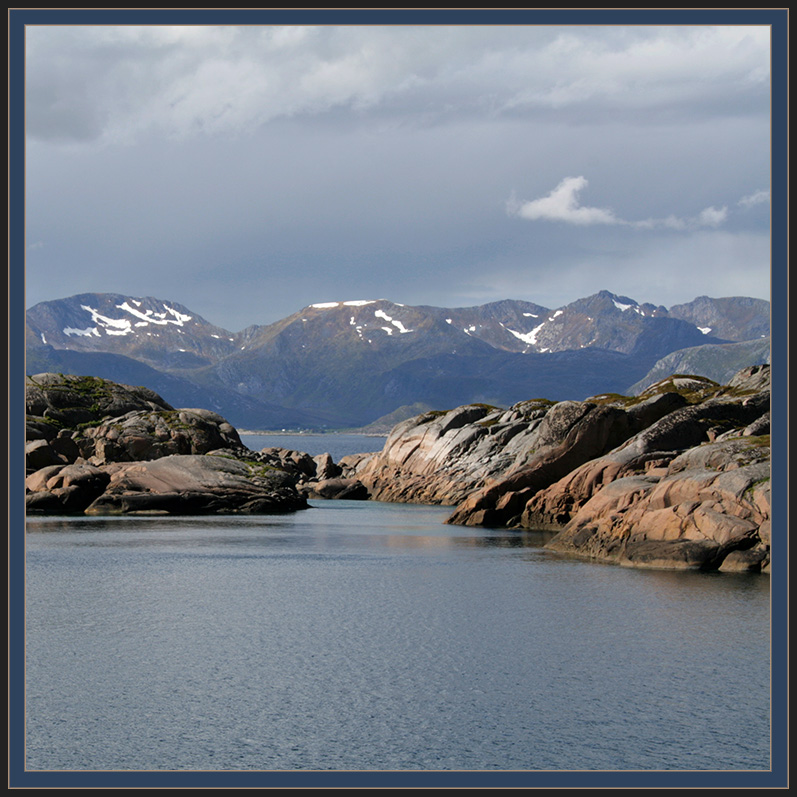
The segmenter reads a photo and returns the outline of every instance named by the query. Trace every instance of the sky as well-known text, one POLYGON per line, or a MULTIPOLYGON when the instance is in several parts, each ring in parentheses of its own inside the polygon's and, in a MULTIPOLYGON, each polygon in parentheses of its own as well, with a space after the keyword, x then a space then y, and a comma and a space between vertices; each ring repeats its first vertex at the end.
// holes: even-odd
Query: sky
POLYGON ((26 30, 26 306, 89 291, 171 299, 230 331, 277 320, 315 302, 384 298, 411 305, 469 306, 511 297, 555 308, 603 289, 668 308, 701 295, 770 297, 770 47, 768 26, 670 26, 428 25, 382 26, 36 25, 26 30))

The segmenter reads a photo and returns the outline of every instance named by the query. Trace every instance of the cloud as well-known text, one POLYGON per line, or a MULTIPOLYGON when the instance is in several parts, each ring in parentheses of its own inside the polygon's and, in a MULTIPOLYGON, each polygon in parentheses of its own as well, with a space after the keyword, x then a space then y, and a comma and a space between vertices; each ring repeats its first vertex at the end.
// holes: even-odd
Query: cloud
POLYGON ((705 209, 700 213, 696 220, 698 226, 716 227, 720 226, 727 218, 728 212, 727 207, 717 208, 712 206, 705 209))
POLYGON ((587 115, 633 113, 636 121, 681 113, 723 115, 765 112, 769 94, 769 36, 767 26, 592 27, 415 25, 397 26, 53 26, 29 26, 26 36, 27 125, 30 137, 48 141, 133 140, 149 130, 177 137, 250 132, 275 119, 337 114, 354 121, 372 113, 424 124, 456 115, 477 118, 532 116, 558 122, 563 112, 587 115))
POLYGON ((664 218, 652 218, 636 221, 631 221, 620 218, 610 209, 596 207, 580 206, 577 195, 589 184, 584 176, 564 178, 547 196, 532 201, 520 202, 513 193, 506 204, 507 214, 534 221, 555 221, 584 226, 589 225, 620 225, 643 229, 667 228, 677 230, 684 230, 705 227, 717 227, 724 223, 728 215, 727 207, 707 207, 695 217, 683 218, 672 215, 664 218))
POLYGON ((553 40, 529 57, 530 75, 544 75, 548 80, 531 78, 526 87, 514 95, 510 102, 515 107, 546 107, 560 109, 586 104, 639 111, 654 109, 665 110, 688 106, 695 109, 701 102, 713 107, 731 95, 738 99, 750 87, 768 85, 769 68, 759 57, 769 50, 769 32, 766 26, 741 28, 732 27, 673 26, 651 28, 646 32, 619 27, 593 37, 580 28, 559 30, 553 40), (737 80, 735 92, 728 81, 737 80))
POLYGON ((761 204, 766 203, 770 201, 770 192, 767 190, 758 190, 753 193, 745 196, 740 199, 737 204, 747 209, 748 208, 761 204))
POLYGON ((541 220, 560 221, 580 225, 605 224, 617 224, 622 223, 610 209, 580 206, 578 202, 578 194, 589 184, 585 177, 566 177, 547 196, 508 208, 510 215, 516 215, 529 220, 541 220))

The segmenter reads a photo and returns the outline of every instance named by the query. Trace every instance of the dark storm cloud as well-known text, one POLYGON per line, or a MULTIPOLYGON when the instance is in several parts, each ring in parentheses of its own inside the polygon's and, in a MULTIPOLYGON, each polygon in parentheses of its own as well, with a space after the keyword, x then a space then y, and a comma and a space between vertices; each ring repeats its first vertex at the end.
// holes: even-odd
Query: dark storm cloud
POLYGON ((513 297, 555 306, 603 288, 662 304, 736 291, 765 297, 768 268, 768 33, 765 28, 309 27, 74 27, 28 29, 28 303, 93 290, 172 298, 231 330, 272 320, 319 300, 385 297, 408 303, 456 305, 513 297), (574 226, 542 216, 507 216, 506 202, 514 190, 518 207, 545 198, 569 175, 589 182, 548 207, 566 212, 605 211, 612 223, 574 226))

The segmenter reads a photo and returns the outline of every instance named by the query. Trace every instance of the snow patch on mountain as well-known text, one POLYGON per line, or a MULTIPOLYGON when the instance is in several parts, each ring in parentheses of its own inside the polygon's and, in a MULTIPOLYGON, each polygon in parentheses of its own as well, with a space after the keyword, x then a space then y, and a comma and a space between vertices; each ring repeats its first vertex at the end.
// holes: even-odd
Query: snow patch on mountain
POLYGON ((549 319, 547 319, 527 333, 518 332, 507 327, 507 331, 525 343, 532 345, 536 345, 537 341, 537 336, 549 319))
POLYGON ((131 330, 131 323, 126 319, 112 319, 106 316, 101 315, 98 310, 87 305, 81 305, 82 309, 90 313, 93 322, 104 329, 106 334, 127 335, 131 330))
POLYGON ((712 330, 712 328, 710 327, 698 327, 699 331, 705 335, 709 334, 712 330))
POLYGON ((387 321, 391 323, 403 334, 413 332, 414 330, 406 328, 400 320, 394 319, 381 310, 375 310, 374 313, 375 317, 380 318, 387 321))
POLYGON ((623 312, 634 306, 631 304, 624 304, 619 302, 615 299, 612 299, 614 305, 623 312))
POLYGON ((99 332, 96 327, 91 327, 84 329, 79 329, 67 327, 63 329, 63 333, 69 336, 87 336, 87 337, 92 335, 100 337, 99 332))
MULTIPOLYGON (((180 312, 166 304, 162 304, 166 312, 155 312, 151 310, 147 310, 143 312, 135 308, 131 307, 129 303, 127 301, 115 306, 125 311, 140 319, 136 326, 141 326, 150 323, 161 325, 172 324, 181 326, 192 319, 192 316, 180 312), (168 319, 168 315, 174 316, 168 319)), ((138 307, 142 303, 132 300, 138 307)))
POLYGON ((124 336, 136 331, 133 327, 140 328, 153 324, 162 326, 170 324, 182 327, 186 322, 191 320, 192 316, 180 312, 167 304, 163 303, 164 312, 156 312, 152 310, 141 311, 137 308, 141 306, 141 301, 131 299, 115 306, 138 319, 133 325, 127 318, 112 318, 102 314, 95 308, 88 305, 81 305, 81 309, 89 313, 95 326, 82 329, 67 327, 62 332, 67 335, 92 336, 100 337, 100 329, 107 335, 124 336), (131 306, 131 301, 136 307, 131 306))

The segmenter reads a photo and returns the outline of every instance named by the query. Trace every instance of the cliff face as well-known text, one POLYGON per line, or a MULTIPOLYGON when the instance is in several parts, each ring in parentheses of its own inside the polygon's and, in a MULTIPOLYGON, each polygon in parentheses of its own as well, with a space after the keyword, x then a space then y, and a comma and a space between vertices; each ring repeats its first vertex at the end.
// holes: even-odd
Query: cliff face
POLYGON ((724 388, 702 377, 672 377, 657 383, 636 398, 603 395, 581 402, 528 401, 504 411, 480 405, 465 406, 445 413, 427 413, 396 426, 381 453, 362 462, 356 474, 375 499, 458 504, 448 523, 558 530, 549 547, 598 559, 639 566, 768 570, 769 562, 769 366, 757 366, 743 370, 724 388))

